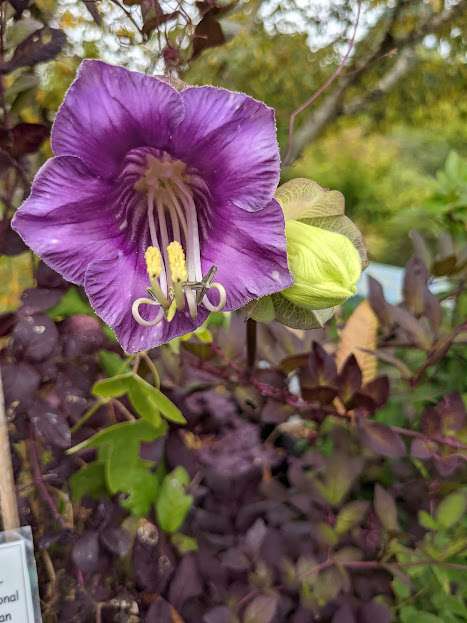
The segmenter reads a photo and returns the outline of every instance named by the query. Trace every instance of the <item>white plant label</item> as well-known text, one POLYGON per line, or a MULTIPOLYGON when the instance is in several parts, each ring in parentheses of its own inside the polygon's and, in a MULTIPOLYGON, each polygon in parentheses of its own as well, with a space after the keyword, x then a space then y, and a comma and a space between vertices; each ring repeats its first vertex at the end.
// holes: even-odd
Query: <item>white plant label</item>
POLYGON ((15 623, 37 623, 38 619, 35 619, 30 575, 26 554, 25 540, 17 540, 0 544, 0 623, 6 622, 15 623))

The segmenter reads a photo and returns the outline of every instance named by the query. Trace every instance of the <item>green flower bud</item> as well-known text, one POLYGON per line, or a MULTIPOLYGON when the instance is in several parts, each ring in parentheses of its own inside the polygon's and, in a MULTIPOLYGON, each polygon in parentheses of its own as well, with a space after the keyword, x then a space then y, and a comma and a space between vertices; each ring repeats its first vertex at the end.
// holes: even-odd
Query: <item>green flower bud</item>
POLYGON ((282 292, 283 296, 299 307, 311 310, 329 308, 340 304, 356 293, 356 285, 361 272, 361 261, 358 251, 352 243, 346 236, 310 225, 296 220, 288 220, 286 224, 286 232, 289 267, 294 279, 294 284, 282 292))

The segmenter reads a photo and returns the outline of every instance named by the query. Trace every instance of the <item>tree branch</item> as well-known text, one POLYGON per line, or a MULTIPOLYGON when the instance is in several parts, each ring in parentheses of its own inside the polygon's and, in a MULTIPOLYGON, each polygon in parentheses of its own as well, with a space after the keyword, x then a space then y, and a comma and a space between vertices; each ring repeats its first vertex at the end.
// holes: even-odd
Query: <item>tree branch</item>
POLYGON ((393 30, 406 4, 406 0, 399 0, 389 15, 382 18, 386 23, 383 34, 377 46, 369 53, 360 58, 355 58, 353 65, 346 74, 341 75, 334 92, 330 93, 320 106, 309 116, 293 136, 292 147, 286 164, 289 164, 299 157, 306 146, 314 141, 322 132, 328 124, 343 115, 350 115, 358 113, 369 103, 383 97, 393 89, 397 84, 413 67, 418 59, 415 47, 428 35, 436 33, 453 20, 461 16, 467 8, 467 0, 462 0, 438 14, 432 14, 416 28, 402 38, 394 38, 393 30), (349 88, 360 83, 374 63, 382 57, 388 56, 392 50, 398 52, 395 62, 379 81, 375 88, 363 96, 344 104, 345 94, 349 88))
POLYGON ((342 115, 353 115, 364 109, 367 105, 380 99, 390 92, 396 85, 413 67, 416 63, 417 59, 417 55, 412 47, 407 47, 401 51, 391 69, 380 79, 375 88, 370 91, 363 96, 352 100, 343 106, 342 115))

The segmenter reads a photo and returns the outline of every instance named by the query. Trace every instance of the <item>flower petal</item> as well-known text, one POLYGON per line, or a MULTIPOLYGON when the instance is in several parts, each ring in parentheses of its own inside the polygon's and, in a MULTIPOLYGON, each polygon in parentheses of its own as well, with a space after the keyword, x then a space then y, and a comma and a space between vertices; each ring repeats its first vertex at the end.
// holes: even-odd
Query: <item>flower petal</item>
POLYGON ((263 103, 243 94, 212 87, 192 87, 181 92, 185 108, 185 117, 174 133, 172 153, 197 169, 209 186, 215 204, 225 204, 228 199, 243 210, 254 211, 262 208, 271 200, 278 184, 280 159, 276 133, 274 111, 263 103))
MULTIPOLYGON (((154 327, 144 327, 139 325, 132 316, 132 304, 136 299, 147 296, 148 281, 144 259, 144 254, 141 249, 139 253, 120 254, 112 258, 100 261, 93 262, 88 268, 85 281, 85 289, 91 304, 99 316, 114 329, 118 340, 124 350, 130 353, 146 350, 160 345, 174 338, 192 331, 199 327, 207 317, 207 312, 200 308, 196 322, 192 321, 188 313, 176 313, 174 318, 169 324, 165 319, 154 327)), ((150 307, 147 314, 142 308, 141 313, 146 319, 151 320, 156 316, 157 308, 150 307)))
POLYGON ((101 176, 112 177, 118 173, 126 153, 133 148, 148 145, 162 149, 166 149, 171 133, 183 117, 183 103, 180 94, 167 83, 159 79, 94 60, 84 60, 80 67, 77 78, 71 86, 57 115, 52 131, 52 147, 55 155, 74 155, 79 157, 101 176))
POLYGON ((277 201, 273 200, 262 210, 251 214, 233 205, 217 211, 214 217, 212 232, 202 247, 203 272, 207 272, 213 264, 218 268, 215 280, 223 285, 227 292, 227 300, 226 311, 240 308, 253 299, 283 290, 291 285, 292 279, 288 269, 284 219, 282 211, 277 201))
POLYGON ((112 215, 112 206, 108 203, 112 190, 111 185, 107 181, 94 177, 85 164, 78 158, 67 156, 51 158, 39 171, 33 183, 30 196, 22 205, 15 214, 12 225, 28 246, 52 268, 74 283, 82 284, 87 266, 92 260, 114 254, 121 242, 122 235, 112 215))

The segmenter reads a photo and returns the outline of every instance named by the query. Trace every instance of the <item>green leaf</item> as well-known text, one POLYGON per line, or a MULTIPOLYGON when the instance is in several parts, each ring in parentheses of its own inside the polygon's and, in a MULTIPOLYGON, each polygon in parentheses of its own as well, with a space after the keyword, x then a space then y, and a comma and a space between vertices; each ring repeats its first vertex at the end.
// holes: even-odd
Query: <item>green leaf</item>
POLYGON ((79 502, 85 496, 96 498, 102 497, 107 491, 105 477, 105 468, 104 464, 98 461, 94 461, 72 474, 69 480, 73 500, 79 502))
POLYGON ((48 316, 54 320, 57 320, 78 314, 81 314, 95 316, 94 311, 86 300, 85 301, 76 287, 70 287, 60 300, 55 306, 48 310, 48 316))
POLYGON ((344 498, 349 491, 355 479, 360 472, 362 464, 361 460, 357 458, 353 458, 340 454, 335 453, 327 459, 321 478, 314 477, 312 481, 317 491, 328 503, 334 507, 339 507, 344 498))
POLYGON ((147 423, 143 420, 133 420, 128 422, 118 423, 101 430, 91 437, 77 445, 67 451, 68 454, 73 454, 83 449, 92 448, 98 449, 120 443, 125 436, 129 443, 135 438, 141 441, 152 441, 164 435, 168 429, 166 423, 162 421, 157 429, 147 423))
POLYGON ((394 532, 398 531, 399 527, 397 513, 397 507, 393 497, 382 487, 378 484, 375 485, 374 504, 376 513, 381 523, 386 530, 394 532))
POLYGON ((190 480, 188 473, 183 467, 178 466, 164 478, 156 504, 156 509, 158 521, 161 528, 165 531, 171 533, 177 532, 182 525, 191 507, 193 500, 191 495, 186 494, 185 489, 190 480))
POLYGON ((418 521, 420 525, 428 530, 435 530, 439 527, 437 523, 431 515, 422 509, 418 514, 418 521))
POLYGON ((161 481, 160 468, 157 472, 153 472, 153 463, 141 459, 140 454, 141 443, 153 441, 165 433, 167 429, 166 423, 161 421, 158 429, 142 419, 116 424, 105 429, 72 449, 72 453, 85 448, 95 448, 98 452, 99 465, 103 468, 106 488, 113 495, 120 492, 128 495, 127 499, 121 504, 136 516, 145 516, 156 501, 161 481))
POLYGON ((122 396, 128 393, 128 396, 132 405, 139 416, 157 427, 160 419, 159 412, 167 419, 176 423, 185 424, 186 421, 178 407, 158 389, 148 383, 142 378, 131 372, 127 372, 97 382, 93 387, 92 391, 97 397, 106 398, 114 398, 122 396))
POLYGON ((459 522, 462 518, 466 510, 467 497, 464 492, 456 492, 452 493, 442 500, 437 509, 436 514, 436 521, 444 528, 449 529, 459 522))
POLYGON ((395 578, 392 582, 392 587, 394 592, 399 600, 405 600, 410 596, 411 592, 410 587, 406 583, 402 582, 399 578, 395 578))
POLYGON ((155 403, 153 396, 151 392, 152 386, 141 379, 141 383, 136 380, 140 377, 134 377, 129 380, 128 396, 133 407, 140 417, 157 427, 160 423, 161 420, 160 413, 155 403))
POLYGON ((400 611, 400 619, 401 623, 443 623, 442 619, 435 615, 430 613, 418 610, 411 606, 404 606, 400 611))
POLYGON ((139 376, 133 375, 131 390, 129 396, 135 408, 142 417, 148 416, 144 409, 158 409, 165 418, 173 422, 181 424, 186 424, 186 420, 177 406, 158 389, 147 382, 139 376), (138 404, 133 403, 132 396, 135 398, 138 404), (139 405, 141 412, 137 410, 139 405))
POLYGON ((120 397, 128 393, 131 381, 134 376, 132 372, 129 372, 124 374, 120 374, 107 379, 100 380, 95 383, 92 389, 92 393, 96 396, 102 398, 107 399, 120 397))
POLYGON ((171 540, 172 543, 178 551, 181 556, 188 553, 193 552, 198 550, 198 544, 196 539, 182 533, 176 533, 172 535, 171 540))
POLYGON ((98 354, 99 356, 99 361, 102 368, 109 377, 129 372, 130 370, 130 366, 128 362, 117 354, 110 351, 104 350, 100 350, 98 354))
POLYGON ((369 503, 362 500, 357 500, 348 503, 342 508, 337 517, 335 527, 336 533, 341 536, 345 534, 354 527, 361 523, 368 511, 369 503))

